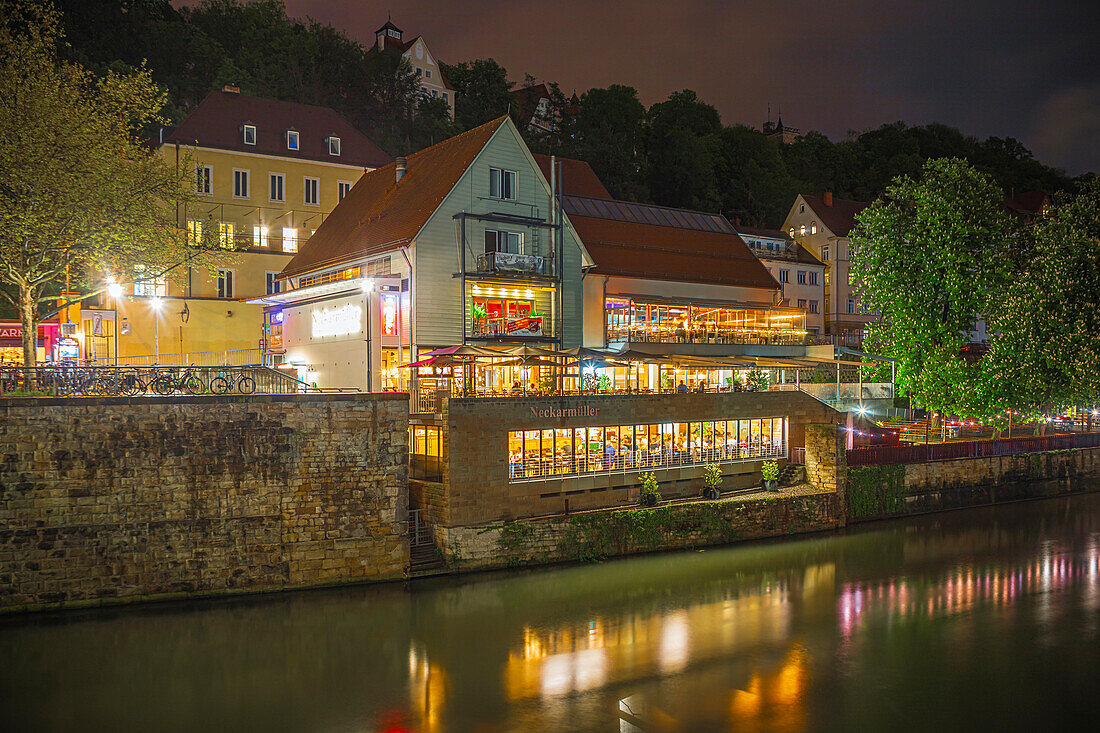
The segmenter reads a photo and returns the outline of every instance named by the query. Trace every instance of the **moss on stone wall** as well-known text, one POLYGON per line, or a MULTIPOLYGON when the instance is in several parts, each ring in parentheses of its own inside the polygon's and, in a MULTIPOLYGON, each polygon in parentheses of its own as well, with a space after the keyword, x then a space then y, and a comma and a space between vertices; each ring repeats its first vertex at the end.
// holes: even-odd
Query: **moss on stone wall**
POLYGON ((855 519, 899 513, 905 510, 905 465, 900 465, 850 467, 848 471, 847 498, 849 519, 855 519))

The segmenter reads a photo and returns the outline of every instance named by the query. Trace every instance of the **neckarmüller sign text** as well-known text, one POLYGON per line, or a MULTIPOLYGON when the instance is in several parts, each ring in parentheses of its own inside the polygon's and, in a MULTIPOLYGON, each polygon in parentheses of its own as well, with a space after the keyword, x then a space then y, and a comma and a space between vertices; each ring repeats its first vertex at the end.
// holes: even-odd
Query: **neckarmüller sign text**
POLYGON ((552 406, 547 408, 529 407, 532 417, 545 418, 584 417, 597 416, 600 408, 589 405, 583 405, 575 408, 557 408, 552 406))

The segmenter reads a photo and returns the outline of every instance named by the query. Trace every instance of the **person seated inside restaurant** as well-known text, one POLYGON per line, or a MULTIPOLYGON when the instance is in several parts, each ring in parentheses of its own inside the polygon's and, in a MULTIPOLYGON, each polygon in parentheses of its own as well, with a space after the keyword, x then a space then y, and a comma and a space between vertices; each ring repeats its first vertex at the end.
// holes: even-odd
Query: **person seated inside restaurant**
POLYGON ((702 393, 706 391, 706 382, 707 381, 703 380, 698 383, 696 390, 697 392, 702 393))
POLYGON ((514 393, 521 393, 523 390, 522 385, 518 381, 513 384, 512 391, 514 393))
POLYGON ((689 391, 687 386, 682 379, 677 387, 677 393, 685 394, 689 391))

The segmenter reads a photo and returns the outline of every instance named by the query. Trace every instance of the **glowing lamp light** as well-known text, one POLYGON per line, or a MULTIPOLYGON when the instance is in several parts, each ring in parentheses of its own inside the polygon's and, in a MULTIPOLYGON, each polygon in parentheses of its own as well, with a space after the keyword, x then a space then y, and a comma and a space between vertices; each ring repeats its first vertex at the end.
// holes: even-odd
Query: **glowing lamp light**
POLYGON ((364 293, 370 293, 374 288, 374 281, 369 278, 365 278, 361 284, 361 288, 364 293))
POLYGON ((150 299, 150 304, 153 309, 159 311, 163 304, 163 299, 159 297, 154 297, 150 299))
POLYGON ((121 296, 123 291, 122 285, 113 282, 108 285, 107 291, 112 298, 117 298, 121 296))

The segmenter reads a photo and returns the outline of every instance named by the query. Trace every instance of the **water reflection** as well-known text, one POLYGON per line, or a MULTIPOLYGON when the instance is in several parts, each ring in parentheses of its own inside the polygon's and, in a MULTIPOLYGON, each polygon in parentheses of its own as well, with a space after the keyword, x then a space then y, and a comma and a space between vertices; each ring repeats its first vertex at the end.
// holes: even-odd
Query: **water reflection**
POLYGON ((524 573, 317 593, 227 603, 101 612, 55 620, 4 620, 0 626, 0 730, 277 730, 307 731, 715 730, 1056 728, 1091 710, 1094 686, 1100 683, 1100 495, 871 525, 846 534, 524 573))

